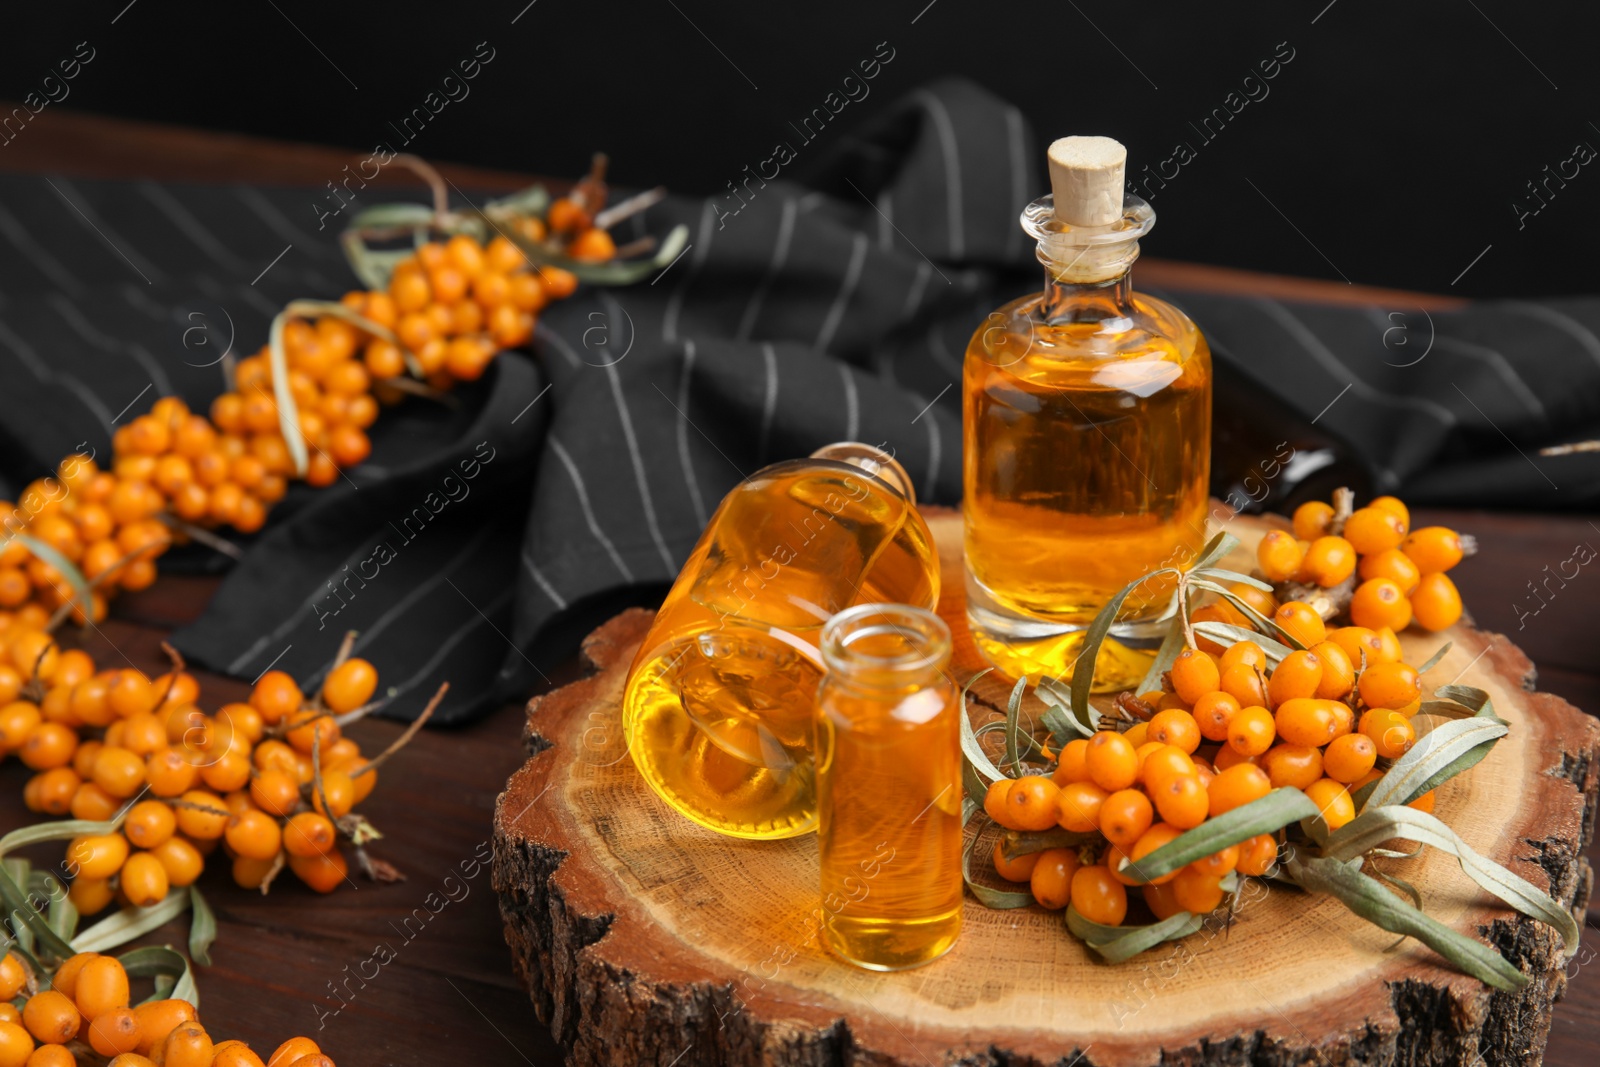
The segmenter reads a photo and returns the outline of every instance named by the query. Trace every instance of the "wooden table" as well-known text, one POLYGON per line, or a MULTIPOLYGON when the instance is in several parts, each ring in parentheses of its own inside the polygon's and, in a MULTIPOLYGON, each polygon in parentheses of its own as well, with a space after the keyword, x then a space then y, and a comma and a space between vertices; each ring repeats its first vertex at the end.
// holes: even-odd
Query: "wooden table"
MULTIPOLYGON (((285 877, 268 898, 234 888, 220 865, 201 881, 220 922, 213 967, 199 972, 203 1017, 213 1032, 269 1050, 292 1033, 309 1033, 345 1065, 468 1063, 559 1064, 558 1053, 514 980, 486 864, 469 877, 474 857, 486 855, 492 806, 508 775, 523 763, 521 704, 509 704, 470 727, 427 731, 390 763, 362 811, 388 835, 374 850, 406 873, 408 881, 383 887, 362 881, 323 898, 285 877), (381 944, 395 956, 366 984, 354 977, 381 944)), ((1484 553, 1453 574, 1480 626, 1507 634, 1540 666, 1540 686, 1590 711, 1600 709, 1600 664, 1593 656, 1593 592, 1574 585, 1519 629, 1515 606, 1545 565, 1566 559, 1579 542, 1600 543, 1600 517, 1417 509, 1416 522, 1448 524, 1477 534, 1484 553)), ((54 110, 0 159, 6 168, 99 177, 261 181, 315 185, 352 157, 336 150, 101 119, 54 110)), ((201 613, 216 580, 165 575, 151 589, 119 598, 112 618, 85 644, 101 663, 127 662, 154 673, 166 666, 158 643, 169 630, 201 613)), ((1338 301, 1395 300, 1400 293, 1143 259, 1140 276, 1169 289, 1267 292, 1287 298, 1338 301)), ((1557 1067, 1588 1067, 1600 1053, 1599 943, 1584 945, 1569 970, 1569 992, 1557 1009, 1546 1060, 1557 1067)), ((0 769, 0 829, 32 820, 20 801, 24 770, 13 760, 0 769)), ((453 180, 486 188, 513 188, 527 177, 461 167, 449 170, 453 180)), ((201 673, 205 704, 212 707, 245 694, 244 684, 201 673)), ((377 750, 400 731, 394 723, 368 722, 351 730, 368 750, 377 750)), ((176 923, 152 938, 182 945, 186 927, 176 923)), ((1403 298, 1446 307, 1448 299, 1405 294, 1403 298)), ((572 679, 575 666, 551 674, 556 685, 572 679)), ((1589 926, 1600 924, 1600 910, 1590 911, 1589 926)))

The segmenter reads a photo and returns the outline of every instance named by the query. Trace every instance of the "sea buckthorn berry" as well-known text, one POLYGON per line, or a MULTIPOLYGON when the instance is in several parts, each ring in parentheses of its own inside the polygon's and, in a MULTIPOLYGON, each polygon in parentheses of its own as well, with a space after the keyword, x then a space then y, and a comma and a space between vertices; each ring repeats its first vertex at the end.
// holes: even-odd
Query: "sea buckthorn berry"
POLYGON ((1385 627, 1399 631, 1410 623, 1412 615, 1411 605, 1398 583, 1390 579, 1378 578, 1363 582, 1354 592, 1349 609, 1351 620, 1356 625, 1375 630, 1385 627))
POLYGON ((1343 649, 1349 658, 1353 668, 1360 668, 1364 662, 1368 666, 1381 661, 1380 656, 1383 650, 1383 643, 1375 632, 1364 627, 1354 626, 1338 627, 1329 632, 1327 640, 1343 649))
POLYGON ((0 751, 14 751, 20 748, 42 721, 42 716, 37 705, 29 701, 15 701, 0 709, 0 751))
POLYGON ((1417 671, 1405 663, 1381 663, 1370 667, 1361 675, 1358 688, 1363 702, 1370 708, 1398 709, 1418 699, 1421 693, 1417 671))
POLYGON ((1410 597, 1415 621, 1425 629, 1435 632, 1446 629, 1459 621, 1463 612, 1462 599, 1452 580, 1445 574, 1436 572, 1423 577, 1410 597))
POLYGON ((197 880, 203 869, 204 859, 193 843, 183 838, 175 836, 151 850, 150 854, 156 857, 166 871, 170 885, 176 887, 187 887, 197 880))
POLYGON ((1100 809, 1099 822, 1101 831, 1109 841, 1126 849, 1132 846, 1150 827, 1154 818, 1153 806, 1145 794, 1135 789, 1124 789, 1113 793, 1106 798, 1100 809))
POLYGON ((1349 704, 1338 700, 1325 700, 1319 699, 1318 703, 1328 708, 1334 717, 1335 725, 1334 738, 1350 733, 1355 727, 1355 716, 1349 704))
POLYGON ((1407 534, 1407 523, 1392 510, 1370 506, 1355 510, 1346 521, 1343 531, 1344 538, 1363 556, 1375 554, 1399 547, 1407 534))
POLYGON ((1062 747, 1052 778, 1057 784, 1063 786, 1068 783, 1087 781, 1089 777, 1086 762, 1088 743, 1086 739, 1076 738, 1062 747))
POLYGON ((1202 695, 1219 690, 1220 674, 1216 661, 1207 654, 1192 648, 1181 651, 1173 663, 1170 674, 1174 690, 1186 704, 1194 704, 1202 695))
MULTIPOLYGON (((251 809, 232 815, 226 822, 225 840, 235 854, 253 859, 269 860, 276 856, 282 847, 282 831, 277 821, 263 812, 251 809)), ((1052 815, 1051 826, 1055 822, 1052 815)))
POLYGON ((122 828, 130 843, 141 849, 152 849, 171 837, 176 828, 176 817, 170 805, 158 800, 146 800, 135 804, 129 811, 122 828))
POLYGON ((1410 524, 1410 514, 1408 506, 1396 497, 1385 495, 1373 499, 1368 506, 1375 508, 1380 508, 1394 513, 1409 530, 1410 524))
POLYGON ((13 1022, 0 1022, 0 1063, 10 1067, 21 1067, 28 1062, 35 1049, 33 1038, 23 1026, 13 1022))
POLYGON ((199 769, 185 760, 177 750, 166 749, 151 754, 146 762, 145 775, 152 795, 159 797, 176 797, 192 788, 199 775, 199 769))
POLYGON ((1200 825, 1207 818, 1209 806, 1209 791, 1201 785, 1198 775, 1184 776, 1170 776, 1153 787, 1152 799, 1163 821, 1181 829, 1188 829, 1200 825))
POLYGON ((1169 778, 1176 776, 1187 777, 1197 777, 1196 765, 1191 756, 1178 746, 1158 742, 1141 764, 1139 780, 1152 790, 1158 787, 1169 778))
POLYGON ((214 840, 222 837, 230 814, 219 796, 204 790, 190 790, 179 797, 175 813, 179 830, 186 836, 195 840, 214 840))
POLYGON ((1321 660, 1311 651, 1300 651, 1291 653, 1283 659, 1271 675, 1268 685, 1268 693, 1272 706, 1276 707, 1291 699, 1312 697, 1320 684, 1322 673, 1321 660))
POLYGON ((27 972, 18 956, 8 952, 0 960, 0 1001, 8 1001, 17 996, 26 985, 27 972))
POLYGON ((1324 621, 1312 607, 1300 601, 1289 601, 1282 604, 1274 614, 1273 619, 1281 628, 1308 648, 1320 643, 1326 639, 1326 627, 1324 621))
POLYGON ((320 736, 320 745, 325 748, 340 737, 340 729, 331 715, 308 709, 293 714, 290 719, 290 728, 285 735, 286 739, 293 748, 303 753, 310 754, 318 743, 316 739, 320 736))
POLYGON ((1267 671, 1269 664, 1268 658, 1262 648, 1254 641, 1239 641, 1228 648, 1220 657, 1219 668, 1223 673, 1241 663, 1262 668, 1267 671))
POLYGON ((1285 742, 1276 745, 1261 757, 1260 765, 1267 773, 1273 788, 1290 787, 1303 789, 1323 777, 1324 761, 1322 750, 1313 746, 1285 742))
POLYGON ((102 955, 86 961, 77 973, 72 995, 79 1011, 86 1019, 94 1020, 111 1011, 128 1007, 129 1001, 129 981, 123 965, 116 959, 102 955))
POLYGON ((1276 863, 1278 854, 1278 843, 1272 834, 1261 834, 1247 840, 1239 845, 1239 859, 1235 870, 1242 874, 1259 877, 1266 875, 1276 863))
POLYGON ((226 793, 243 788, 248 785, 251 775, 251 766, 247 757, 238 751, 231 751, 218 757, 211 763, 201 768, 201 777, 207 786, 218 793, 226 793))
MULTIPOLYGON (((1249 627, 1250 621, 1222 600, 1196 609, 1190 615, 1190 623, 1215 622, 1249 627)), ((1200 651, 1219 656, 1224 651, 1225 646, 1197 630, 1196 643, 1200 651)))
MULTIPOLYGON (((1035 900, 1041 906, 1050 910, 1061 910, 1070 902, 1072 882, 1080 866, 1076 851, 1065 848, 1056 848, 1043 851, 1030 876, 1030 889, 1035 900)), ((293 1063, 302 1061, 287 1061, 293 1063)))
POLYGON ((26 737, 18 753, 23 763, 32 769, 42 771, 65 767, 71 760, 78 743, 78 736, 74 730, 58 722, 44 722, 39 725, 26 737))
POLYGON ((1379 644, 1377 662, 1393 663, 1403 661, 1403 652, 1395 628, 1386 626, 1377 628, 1374 632, 1379 644))
POLYGON ((1372 739, 1361 733, 1349 733, 1330 742, 1323 754, 1323 770, 1327 777, 1348 786, 1362 778, 1374 768, 1377 756, 1377 748, 1372 739))
POLYGON ((98 952, 82 952, 69 957, 58 969, 52 981, 53 988, 69 997, 75 996, 76 981, 83 967, 93 960, 101 957, 98 952))
POLYGON ((1276 737, 1276 725, 1272 713, 1259 706, 1242 707, 1234 716, 1229 725, 1227 746, 1242 756, 1257 756, 1267 751, 1276 737))
POLYGON ((113 1057, 132 1052, 137 1047, 139 1035, 137 1021, 132 1011, 124 1006, 92 1017, 86 1029, 86 1036, 91 1047, 102 1056, 113 1057))
POLYGON ((299 801, 299 783, 296 777, 279 769, 259 773, 252 781, 250 788, 251 799, 260 809, 272 815, 287 816, 293 812, 299 801))
POLYGON ((169 998, 141 1004, 133 1009, 140 1036, 137 1050, 146 1055, 163 1043, 176 1028, 183 1024, 195 1022, 196 1014, 194 1006, 185 1000, 169 998))
POLYGON ((1408 802, 1407 806, 1426 813, 1432 813, 1435 805, 1435 796, 1436 790, 1430 790, 1413 800, 1408 802))
POLYGON ((85 782, 79 786, 73 796, 69 810, 74 818, 90 821, 104 821, 113 817, 120 806, 118 799, 113 797, 93 782, 85 782))
POLYGON ((1358 731, 1373 741, 1378 757, 1391 759, 1398 758, 1411 748, 1415 741, 1415 730, 1410 721, 1401 713, 1390 709, 1374 708, 1364 712, 1359 721, 1358 731))
POLYGON ((203 1027, 197 1022, 182 1023, 168 1035, 161 1046, 162 1051, 161 1062, 164 1067, 211 1067, 214 1056, 213 1043, 203 1027))
POLYGON ((67 848, 67 861, 74 876, 95 879, 108 878, 117 873, 127 858, 129 851, 128 840, 119 833, 75 837, 67 848))
POLYGON ((1239 764, 1220 771, 1213 780, 1208 791, 1209 815, 1215 817, 1266 796, 1273 786, 1268 774, 1261 768, 1252 764, 1239 764))
POLYGON ((264 721, 269 724, 275 724, 299 710, 304 703, 304 697, 299 687, 286 672, 274 670, 268 672, 256 682, 248 702, 260 712, 264 721))
MULTIPOLYGON (((1216 772, 1219 773, 1231 767, 1246 763, 1259 766, 1260 755, 1242 755, 1230 746, 1224 745, 1219 749, 1214 764, 1216 772)), ((1210 785, 1208 781, 1207 786, 1209 793, 1210 785)))
POLYGON ((288 861, 290 869, 300 880, 315 891, 322 893, 330 893, 348 879, 348 864, 340 851, 311 856, 290 856, 288 861))
MULTIPOLYGON (((26 1061, 26 1067, 76 1067, 77 1059, 67 1046, 56 1044, 46 1044, 36 1048, 26 1061)), ((116 1067, 126 1067, 122 1063, 116 1067)), ((134 1067, 142 1067, 142 1065, 134 1065, 134 1067)))
POLYGON ((1293 515, 1294 538, 1310 542, 1326 534, 1335 516, 1335 509, 1328 503, 1321 501, 1308 501, 1297 508, 1293 515))
POLYGON ((1274 719, 1276 736, 1293 745, 1320 747, 1332 740, 1337 733, 1337 723, 1329 703, 1312 698, 1293 698, 1280 705, 1275 713, 1274 719))
POLYGON ((1148 722, 1138 722, 1122 733, 1123 737, 1137 749, 1148 742, 1148 722))
POLYGON ((1138 762, 1135 748, 1122 734, 1112 731, 1099 731, 1090 738, 1085 761, 1091 780, 1109 793, 1131 786, 1137 778, 1138 762))
MULTIPOLYGON (((1152 826, 1141 836, 1128 853, 1131 864, 1137 869, 1138 861, 1180 836, 1183 830, 1164 822, 1158 822, 1152 826)), ((1152 884, 1164 884, 1173 881, 1179 872, 1175 871, 1152 879, 1147 879, 1135 869, 1132 873, 1136 875, 1143 881, 1147 881, 1152 884)))
POLYGON ((1337 536, 1324 536, 1313 541, 1308 548, 1300 570, 1297 574, 1325 588, 1337 585, 1354 574, 1357 564, 1357 554, 1348 540, 1337 536))
POLYGON ((38 774, 29 784, 35 786, 37 810, 45 814, 63 816, 70 813, 72 800, 82 783, 76 771, 69 767, 58 767, 38 774))
POLYGON ((1199 747, 1201 735, 1197 722, 1190 712, 1179 709, 1170 709, 1158 712, 1150 721, 1146 735, 1150 740, 1177 747, 1187 753, 1192 753, 1199 747))
POLYGON ((265 1067, 263 1061, 243 1042, 235 1040, 220 1042, 215 1047, 211 1067, 265 1067))
POLYGON ((1071 888, 1071 905, 1076 912, 1089 921, 1108 926, 1120 926, 1126 917, 1127 899, 1125 887, 1113 877, 1105 865, 1082 866, 1073 876, 1071 888))
POLYGON ((1401 549, 1416 565, 1422 575, 1445 572, 1457 565, 1465 555, 1460 535, 1455 531, 1440 525, 1414 530, 1402 543, 1401 549))
POLYGON ((1147 758, 1153 753, 1167 746, 1163 742, 1155 741, 1147 741, 1136 747, 1136 756, 1138 767, 1136 774, 1136 782, 1142 782, 1147 758))
MULTIPOLYGON (((1009 816, 1006 800, 1014 779, 1003 777, 991 783, 985 795, 984 808, 989 817, 1001 825, 1013 829, 1008 823, 1009 816)), ((298 800, 298 787, 293 789, 293 799, 290 803, 291 811, 294 801, 298 800)), ((261 807, 261 801, 255 797, 256 787, 252 784, 252 799, 261 807)), ((280 788, 274 782, 273 793, 279 792, 280 788)), ((294 779, 289 777, 289 785, 294 786, 294 779)), ((275 810, 274 814, 288 814, 275 810)))
MULTIPOLYGON (((997 841, 993 849, 992 860, 995 871, 1000 877, 1013 882, 1025 882, 1030 880, 1034 868, 1042 854, 1037 852, 1022 855, 1010 860, 1005 859, 1003 852, 1003 842, 997 841)), ((290 848, 291 854, 303 854, 290 848)))
POLYGON ((1242 706, 1235 697, 1224 691, 1204 695, 1194 706, 1192 714, 1202 736, 1208 741, 1223 742, 1227 740, 1229 724, 1242 706))
POLYGON ((1185 911, 1177 901, 1172 883, 1166 885, 1145 885, 1140 887, 1142 896, 1147 907, 1158 920, 1164 920, 1185 911))
POLYGON ((1331 829, 1336 830, 1351 821, 1355 816, 1354 803, 1344 785, 1330 778, 1324 778, 1314 783, 1305 789, 1306 796, 1317 805, 1323 818, 1331 829))
POLYGON ((120 888, 131 904, 137 907, 148 907, 160 902, 168 893, 170 883, 164 868, 158 859, 147 852, 139 852, 130 856, 120 871, 119 880, 120 888))
POLYGON ((1221 905, 1224 894, 1219 883, 1219 878, 1196 870, 1192 866, 1182 869, 1172 884, 1174 898, 1182 909, 1197 915, 1207 915, 1221 905))
POLYGON ((1317 698, 1335 700, 1342 698, 1350 692, 1354 682, 1355 671, 1353 663, 1344 648, 1330 640, 1313 646, 1309 650, 1318 660, 1322 668, 1321 676, 1314 693, 1317 698))
MULTIPOLYGON (((1041 831, 1056 826, 1059 813, 1058 805, 1060 790, 1049 778, 1037 775, 1028 775, 1014 780, 1005 801, 1010 828, 1028 831, 1041 831)), ((333 795, 328 793, 328 806, 334 810, 334 818, 342 814, 333 795)), ((322 813, 321 797, 314 794, 314 805, 322 813)), ((328 791, 329 779, 335 775, 325 775, 323 780, 324 792, 328 791)))
POLYGON ((1289 532, 1274 530, 1268 532, 1262 539, 1257 548, 1257 563, 1266 579, 1274 583, 1288 581, 1299 571, 1305 557, 1305 545, 1289 532))
MULTIPOLYGON (((1099 829, 1100 815, 1108 794, 1091 781, 1069 782, 1061 787, 1058 802, 1058 825, 1070 831, 1085 833, 1099 829)), ((292 846, 289 851, 296 852, 292 846)))
POLYGON ((1189 868, 1212 876, 1219 879, 1235 869, 1240 855, 1240 845, 1230 845, 1217 852, 1190 863, 1189 868))
POLYGON ((1268 703, 1267 681, 1264 675, 1264 666, 1260 667, 1252 664, 1238 663, 1226 670, 1222 675, 1221 690, 1234 698, 1241 707, 1264 706, 1268 703))
POLYGON ((1358 569, 1359 576, 1364 581, 1382 577, 1395 582, 1408 597, 1412 594, 1420 581, 1421 573, 1415 563, 1399 549, 1391 549, 1361 559, 1358 569))

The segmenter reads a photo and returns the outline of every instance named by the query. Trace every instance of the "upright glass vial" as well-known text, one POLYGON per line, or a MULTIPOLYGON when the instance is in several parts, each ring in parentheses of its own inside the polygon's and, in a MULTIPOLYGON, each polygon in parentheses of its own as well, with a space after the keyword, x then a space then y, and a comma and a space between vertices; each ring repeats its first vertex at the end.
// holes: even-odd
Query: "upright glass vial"
POLYGON ((937 959, 952 947, 960 930, 963 885, 960 866, 962 795, 958 688, 948 673, 952 640, 946 624, 930 611, 896 604, 862 604, 836 616, 824 629, 821 648, 828 672, 816 698, 816 736, 823 938, 828 949, 853 964, 875 970, 901 970, 937 959))
POLYGON ((681 814, 718 832, 745 838, 770 839, 797 836, 816 828, 816 796, 812 753, 814 701, 824 668, 817 648, 824 622, 854 604, 889 600, 932 609, 939 596, 939 564, 929 530, 917 509, 910 477, 888 453, 867 445, 843 442, 820 449, 809 458, 769 465, 733 489, 718 508, 663 604, 632 665, 624 696, 623 723, 631 757, 650 786, 681 814))
MULTIPOLYGON (((973 335, 964 362, 964 489, 966 586, 970 625, 981 654, 1010 676, 1070 677, 1088 623, 1117 591, 1151 570, 1191 562, 1206 539, 1212 376, 1208 346, 1195 324, 1172 304, 1131 290, 1130 269, 1155 216, 1143 199, 1122 193, 1126 149, 1107 137, 1070 137, 1056 141, 1048 150, 1053 194, 1028 205, 1020 219, 1045 269, 1045 290, 1000 307, 973 335)), ((1127 597, 1114 635, 1146 637, 1174 585, 1156 580, 1127 597)), ((1149 658, 1108 640, 1096 666, 1096 688, 1131 686, 1144 673, 1149 658)))

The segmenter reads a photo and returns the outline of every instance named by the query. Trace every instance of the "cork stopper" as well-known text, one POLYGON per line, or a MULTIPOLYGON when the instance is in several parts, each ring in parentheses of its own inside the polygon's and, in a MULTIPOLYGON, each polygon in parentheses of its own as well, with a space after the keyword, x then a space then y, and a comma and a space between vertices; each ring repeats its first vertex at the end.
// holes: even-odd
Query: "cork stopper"
POLYGON ((1089 227, 1109 225, 1122 217, 1126 148, 1114 139, 1097 136, 1071 136, 1056 140, 1049 146, 1048 155, 1055 219, 1072 226, 1089 227))

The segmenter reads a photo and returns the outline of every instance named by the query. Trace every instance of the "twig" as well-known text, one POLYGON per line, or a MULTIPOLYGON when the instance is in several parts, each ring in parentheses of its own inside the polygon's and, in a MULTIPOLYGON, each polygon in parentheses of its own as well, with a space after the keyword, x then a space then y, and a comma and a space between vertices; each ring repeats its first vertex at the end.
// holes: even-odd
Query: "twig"
POLYGON ((607 230, 618 223, 655 205, 663 200, 667 195, 665 187, 658 187, 641 192, 595 214, 593 224, 596 228, 607 230))
POLYGON ((448 192, 446 180, 433 166, 420 157, 409 153, 402 153, 394 156, 391 162, 397 163, 422 177, 432 190, 435 225, 439 225, 449 212, 448 192))
POLYGON ((645 254, 653 251, 656 245, 655 237, 648 235, 616 248, 613 257, 618 260, 625 259, 645 254))
POLYGON ((157 517, 169 527, 214 550, 235 560, 243 559, 243 551, 234 543, 204 528, 188 522, 163 511, 157 517))
POLYGON ((444 393, 429 386, 425 383, 401 376, 391 378, 381 379, 379 383, 391 386, 399 391, 433 400, 452 408, 459 408, 460 401, 451 394, 444 393))
POLYGON ((1542 456, 1557 456, 1590 452, 1600 452, 1600 440, 1590 439, 1566 444, 1541 448, 1538 454, 1542 456))
POLYGON ((394 690, 392 689, 383 696, 351 711, 334 717, 334 721, 341 729, 361 719, 385 706, 393 700, 394 690))
POLYGON ((1329 524, 1327 531, 1329 535, 1338 536, 1342 534, 1345 523, 1354 511, 1354 492, 1346 487, 1341 487, 1334 490, 1332 496, 1332 505, 1334 509, 1334 515, 1329 524))
POLYGON ((274 859, 271 866, 264 876, 259 886, 259 890, 262 895, 267 895, 272 883, 285 866, 285 853, 281 849, 274 859))
POLYGON ((408 727, 406 731, 377 756, 347 774, 352 780, 376 768, 407 744, 431 717, 449 689, 449 683, 444 681, 422 712, 408 727))

